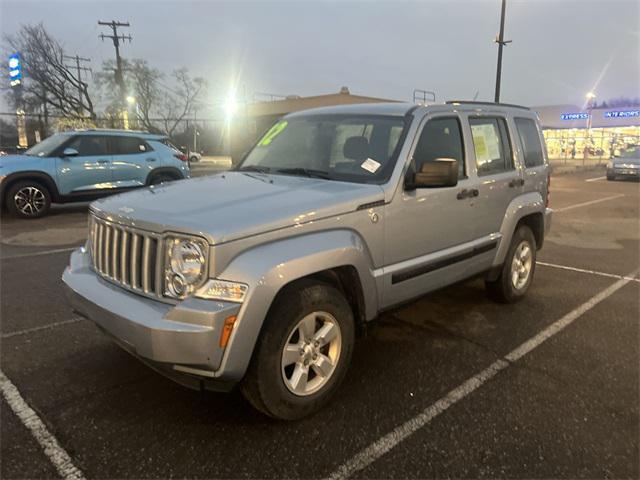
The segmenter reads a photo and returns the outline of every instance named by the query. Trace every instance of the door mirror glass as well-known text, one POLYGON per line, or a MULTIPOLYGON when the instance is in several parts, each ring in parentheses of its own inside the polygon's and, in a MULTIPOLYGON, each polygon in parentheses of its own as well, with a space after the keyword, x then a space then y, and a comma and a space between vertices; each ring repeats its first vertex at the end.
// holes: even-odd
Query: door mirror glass
POLYGON ((452 187, 457 185, 458 181, 458 160, 450 158, 438 158, 433 161, 423 163, 419 172, 410 172, 407 181, 407 188, 425 188, 452 187))
POLYGON ((79 155, 78 149, 77 151, 76 149, 70 147, 66 147, 63 152, 63 156, 67 157, 71 157, 79 155))

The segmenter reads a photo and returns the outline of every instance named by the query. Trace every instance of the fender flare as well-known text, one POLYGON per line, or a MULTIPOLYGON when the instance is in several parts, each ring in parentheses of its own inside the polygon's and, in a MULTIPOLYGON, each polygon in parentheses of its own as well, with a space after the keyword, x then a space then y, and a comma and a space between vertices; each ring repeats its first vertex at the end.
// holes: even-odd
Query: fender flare
POLYGON ((17 181, 24 180, 34 180, 43 184, 50 192, 52 202, 59 202, 60 196, 57 186, 53 178, 47 173, 40 171, 34 170, 32 171, 21 171, 8 174, 6 178, 0 184, 0 199, 4 201, 4 196, 9 186, 17 181))
POLYGON ((156 175, 165 173, 174 176, 176 180, 185 178, 181 171, 177 168, 173 167, 159 167, 155 168, 148 173, 146 180, 145 185, 149 185, 152 178, 156 175))
POLYGON ((506 210, 504 218, 500 229, 501 239, 493 264, 494 267, 502 265, 504 261, 511 242, 512 237, 516 227, 521 219, 532 214, 542 214, 545 210, 545 201, 539 192, 530 192, 518 196, 511 201, 506 210))
POLYGON ((249 284, 248 293, 239 313, 240 320, 236 323, 222 362, 218 375, 230 380, 238 380, 243 377, 251 359, 255 345, 266 317, 274 299, 284 286, 298 279, 333 268, 351 266, 356 269, 364 293, 365 317, 368 321, 377 315, 378 307, 377 289, 373 273, 373 265, 370 253, 363 239, 355 231, 340 229, 307 234, 257 246, 240 254, 217 277, 221 279, 249 284))

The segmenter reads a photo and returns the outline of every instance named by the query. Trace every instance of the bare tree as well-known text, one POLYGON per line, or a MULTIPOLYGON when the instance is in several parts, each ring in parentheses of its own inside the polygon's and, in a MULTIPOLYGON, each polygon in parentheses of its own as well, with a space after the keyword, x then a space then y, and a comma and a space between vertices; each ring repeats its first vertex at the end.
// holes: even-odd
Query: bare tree
POLYGON ((75 117, 87 115, 92 119, 96 117, 92 100, 87 82, 81 81, 73 70, 65 65, 63 58, 63 49, 61 44, 46 31, 42 23, 35 25, 24 25, 15 35, 5 35, 4 40, 7 47, 14 51, 20 52, 25 73, 23 94, 26 102, 45 104, 50 107, 56 112, 66 116, 75 117))
POLYGON ((172 76, 176 84, 176 88, 167 89, 168 93, 163 97, 164 99, 160 113, 163 123, 165 132, 171 137, 178 126, 200 101, 206 90, 206 83, 204 79, 200 78, 192 78, 185 68, 172 72, 172 76))

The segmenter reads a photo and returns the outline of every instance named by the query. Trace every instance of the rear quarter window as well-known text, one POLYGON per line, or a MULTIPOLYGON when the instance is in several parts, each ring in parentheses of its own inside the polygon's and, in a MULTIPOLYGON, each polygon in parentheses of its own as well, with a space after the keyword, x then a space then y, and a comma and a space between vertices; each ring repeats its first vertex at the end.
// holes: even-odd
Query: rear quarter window
POLYGON ((518 134, 523 150, 525 167, 530 168, 543 165, 544 161, 543 149, 537 127, 534 120, 527 118, 515 118, 515 122, 518 134))

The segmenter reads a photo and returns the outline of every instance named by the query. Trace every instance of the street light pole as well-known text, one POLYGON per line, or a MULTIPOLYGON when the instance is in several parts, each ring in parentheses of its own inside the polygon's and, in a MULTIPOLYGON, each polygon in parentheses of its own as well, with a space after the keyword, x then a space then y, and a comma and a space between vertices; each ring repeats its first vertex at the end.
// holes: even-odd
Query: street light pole
POLYGON ((498 37, 493 42, 498 43, 498 53, 495 90, 495 96, 494 100, 496 104, 500 100, 501 78, 503 49, 506 44, 511 43, 511 40, 504 40, 505 15, 506 7, 506 0, 502 0, 501 12, 500 29, 498 37))

